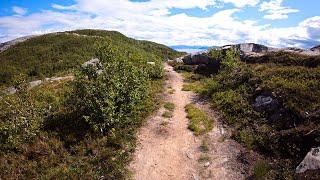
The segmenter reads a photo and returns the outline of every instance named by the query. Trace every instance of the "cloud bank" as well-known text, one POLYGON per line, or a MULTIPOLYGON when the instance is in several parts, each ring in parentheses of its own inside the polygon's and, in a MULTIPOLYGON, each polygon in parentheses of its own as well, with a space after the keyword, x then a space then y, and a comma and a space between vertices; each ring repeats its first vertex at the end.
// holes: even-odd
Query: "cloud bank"
POLYGON ((74 4, 70 6, 65 6, 57 4, 52 4, 52 9, 26 15, 27 10, 22 8, 15 8, 16 15, 10 16, 0 17, 0 34, 4 34, 0 38, 1 42, 22 36, 33 34, 40 34, 59 31, 88 28, 114 30, 119 31, 130 37, 158 42, 168 45, 198 45, 203 46, 222 45, 234 43, 247 42, 262 43, 267 45, 280 47, 285 46, 289 46, 308 47, 320 43, 320 16, 311 17, 299 23, 298 26, 277 28, 273 27, 269 24, 262 24, 257 20, 239 19, 237 15, 243 13, 245 7, 254 7, 258 10, 266 13, 263 18, 272 19, 283 19, 288 18, 288 13, 296 13, 299 11, 282 5, 283 0, 273 0, 266 2, 261 2, 257 0, 155 0, 140 2, 135 2, 127 0, 76 0, 74 4), (205 17, 197 17, 188 15, 185 13, 171 14, 171 10, 173 8, 188 10, 196 8, 206 11, 211 8, 217 9, 212 15, 205 17), (232 9, 220 8, 226 4, 232 5, 232 9))

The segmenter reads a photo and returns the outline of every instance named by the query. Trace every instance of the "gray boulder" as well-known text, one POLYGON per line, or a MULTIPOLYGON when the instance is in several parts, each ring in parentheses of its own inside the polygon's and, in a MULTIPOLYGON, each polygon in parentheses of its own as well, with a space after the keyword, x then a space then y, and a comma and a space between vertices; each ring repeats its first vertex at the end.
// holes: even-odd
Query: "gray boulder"
POLYGON ((270 96, 258 96, 257 98, 256 96, 254 107, 257 111, 266 111, 270 112, 271 111, 275 111, 279 106, 279 101, 274 98, 270 96))
POLYGON ((316 148, 312 148, 310 152, 308 152, 308 153, 304 159, 299 165, 296 169, 296 173, 303 173, 307 171, 308 170, 315 170, 320 169, 320 147, 316 148))
POLYGON ((205 54, 197 54, 191 55, 192 54, 185 56, 182 60, 185 64, 190 65, 208 64, 210 62, 210 58, 205 54))

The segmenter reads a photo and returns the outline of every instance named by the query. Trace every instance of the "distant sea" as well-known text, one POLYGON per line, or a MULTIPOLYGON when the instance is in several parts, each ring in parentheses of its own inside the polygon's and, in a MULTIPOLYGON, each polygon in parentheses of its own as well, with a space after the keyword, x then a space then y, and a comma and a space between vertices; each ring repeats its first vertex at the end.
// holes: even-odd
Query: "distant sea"
POLYGON ((176 46, 171 46, 171 48, 176 49, 174 50, 182 52, 193 53, 203 51, 204 51, 210 48, 209 46, 192 46, 182 45, 178 45, 176 46))
POLYGON ((203 51, 206 49, 174 49, 177 51, 182 52, 193 53, 203 51))

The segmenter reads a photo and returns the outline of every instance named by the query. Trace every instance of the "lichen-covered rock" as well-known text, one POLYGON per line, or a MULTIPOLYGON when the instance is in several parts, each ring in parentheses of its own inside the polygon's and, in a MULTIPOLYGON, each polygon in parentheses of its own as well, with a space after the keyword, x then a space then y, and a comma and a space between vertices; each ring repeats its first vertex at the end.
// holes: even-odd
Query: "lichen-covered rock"
POLYGON ((315 170, 320 169, 320 147, 316 148, 312 148, 310 152, 308 153, 304 159, 299 165, 296 169, 296 173, 303 173, 307 171, 308 170, 315 170))
POLYGON ((256 96, 254 107, 257 111, 268 111, 268 112, 276 110, 279 106, 279 102, 274 98, 270 96, 258 96, 257 98, 256 96))

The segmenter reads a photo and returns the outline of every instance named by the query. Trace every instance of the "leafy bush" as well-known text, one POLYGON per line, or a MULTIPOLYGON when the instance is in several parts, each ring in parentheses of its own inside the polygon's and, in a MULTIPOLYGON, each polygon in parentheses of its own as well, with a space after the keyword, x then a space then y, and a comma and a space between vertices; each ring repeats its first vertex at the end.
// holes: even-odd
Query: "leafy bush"
POLYGON ((148 76, 144 71, 134 66, 129 62, 123 59, 119 59, 113 55, 108 46, 105 46, 98 50, 103 52, 104 55, 100 55, 99 59, 105 63, 101 74, 96 74, 98 73, 90 68, 92 67, 83 68, 77 75, 74 92, 75 96, 71 100, 75 102, 75 106, 81 113, 86 120, 91 126, 94 131, 107 131, 116 126, 121 126, 126 125, 135 120, 134 116, 140 109, 144 102, 148 97, 148 76))
POLYGON ((1 145, 0 149, 3 150, 18 149, 25 143, 30 143, 38 133, 40 128, 42 119, 42 115, 32 102, 31 102, 25 97, 20 97, 24 95, 17 96, 6 96, 1 98, 0 105, 1 109, 0 110, 0 137, 1 145))

